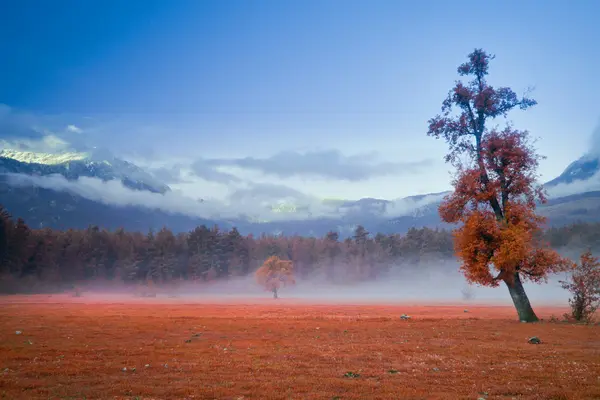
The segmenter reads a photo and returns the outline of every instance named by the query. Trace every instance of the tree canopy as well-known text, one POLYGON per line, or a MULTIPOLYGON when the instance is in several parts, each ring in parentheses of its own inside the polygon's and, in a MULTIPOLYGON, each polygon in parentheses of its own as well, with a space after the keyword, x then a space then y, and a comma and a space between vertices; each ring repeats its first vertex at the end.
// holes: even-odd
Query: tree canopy
POLYGON ((535 105, 536 101, 525 96, 519 98, 513 90, 507 87, 493 88, 486 80, 490 62, 494 57, 479 48, 468 55, 468 61, 458 67, 459 75, 473 77, 467 84, 457 81, 442 104, 442 113, 429 120, 428 135, 446 140, 450 150, 444 159, 456 168, 453 193, 447 196, 439 207, 440 216, 446 222, 461 225, 454 232, 455 252, 462 262, 461 269, 469 281, 481 285, 496 286, 502 281, 506 283, 521 320, 532 321, 537 320, 521 283, 522 278, 538 282, 545 280, 549 274, 570 268, 574 265, 539 239, 545 218, 536 214, 536 205, 547 201, 542 187, 537 182, 537 170, 541 156, 537 154, 527 131, 517 130, 510 125, 503 129, 489 128, 487 121, 506 115, 515 108, 523 110, 535 105))
POLYGON ((256 272, 255 275, 258 283, 267 290, 273 293, 274 298, 278 298, 278 293, 281 287, 288 285, 295 284, 295 280, 293 272, 293 263, 288 260, 283 260, 276 256, 270 256, 256 272))

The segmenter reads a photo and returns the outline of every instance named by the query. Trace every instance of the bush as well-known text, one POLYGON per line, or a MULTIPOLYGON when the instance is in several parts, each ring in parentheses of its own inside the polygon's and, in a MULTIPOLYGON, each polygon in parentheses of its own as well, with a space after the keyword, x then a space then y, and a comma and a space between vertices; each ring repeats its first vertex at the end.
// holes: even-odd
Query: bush
POLYGON ((589 250, 580 256, 580 263, 576 265, 568 281, 560 281, 562 287, 570 292, 572 296, 569 300, 571 311, 571 315, 565 317, 579 321, 588 323, 592 321, 595 312, 600 304, 600 263, 597 257, 593 257, 589 250))

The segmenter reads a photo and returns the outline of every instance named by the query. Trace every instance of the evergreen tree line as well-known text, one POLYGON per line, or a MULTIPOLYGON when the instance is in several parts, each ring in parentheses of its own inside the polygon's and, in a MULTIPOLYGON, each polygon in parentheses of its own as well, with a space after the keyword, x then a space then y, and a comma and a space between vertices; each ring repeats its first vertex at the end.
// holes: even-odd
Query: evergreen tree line
MULTIPOLYGON (((116 284, 146 284, 150 282, 159 286, 173 286, 180 282, 201 283, 253 274, 269 256, 273 256, 292 261, 295 275, 298 279, 315 278, 332 283, 350 283, 371 280, 384 275, 394 268, 409 270, 413 273, 454 257, 452 233, 442 229, 412 228, 405 234, 370 234, 363 226, 357 226, 352 237, 341 241, 337 232, 330 232, 323 238, 294 236, 241 235, 236 228, 226 231, 213 227, 200 226, 189 232, 175 234, 167 228, 148 233, 104 230, 94 226, 81 230, 30 229, 22 218, 15 219, 0 205, 0 292, 40 291, 42 287, 63 288, 97 282, 116 284)), ((570 248, 574 253, 600 246, 600 223, 582 224, 548 229, 543 237, 556 249, 570 248)))

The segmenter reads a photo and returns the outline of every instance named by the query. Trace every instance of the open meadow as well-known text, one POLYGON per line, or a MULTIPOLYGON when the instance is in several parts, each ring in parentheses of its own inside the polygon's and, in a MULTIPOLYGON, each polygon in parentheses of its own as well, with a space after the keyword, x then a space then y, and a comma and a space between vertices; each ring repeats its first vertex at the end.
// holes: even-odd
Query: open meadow
POLYGON ((315 304, 288 299, 235 301, 190 301, 182 299, 94 299, 37 295, 33 296, 7 296, 0 299, 0 398, 8 399, 380 399, 600 399, 600 326, 567 324, 547 321, 552 315, 561 316, 567 309, 554 307, 535 307, 543 322, 531 324, 518 323, 513 306, 467 305, 391 305, 315 304), (541 338, 542 344, 527 343, 532 335, 541 338))

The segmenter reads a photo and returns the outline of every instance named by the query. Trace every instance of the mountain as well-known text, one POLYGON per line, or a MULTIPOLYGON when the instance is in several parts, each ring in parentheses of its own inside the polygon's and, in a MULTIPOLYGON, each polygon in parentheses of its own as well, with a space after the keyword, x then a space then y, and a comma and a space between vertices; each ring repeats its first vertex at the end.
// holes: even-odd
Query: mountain
POLYGON ((48 175, 59 174, 70 180, 75 180, 81 177, 93 177, 107 181, 116 179, 121 181, 126 186, 135 190, 145 190, 157 193, 164 193, 170 190, 168 186, 156 180, 150 174, 133 164, 115 157, 106 152, 83 153, 71 152, 56 154, 29 152, 5 149, 0 151, 0 173, 17 173, 29 175, 48 175))
POLYGON ((600 156, 596 155, 584 155, 584 156, 570 164, 563 172, 563 173, 556 178, 548 182, 544 186, 548 188, 554 187, 560 184, 570 184, 579 181, 588 181, 600 172, 600 156))
MULTIPOLYGON (((365 198, 354 201, 339 199, 324 199, 323 203, 333 207, 338 212, 332 216, 299 220, 265 221, 258 222, 239 218, 230 220, 199 218, 135 206, 118 207, 87 199, 73 193, 28 185, 15 185, 10 183, 7 173, 31 175, 60 175, 69 180, 75 180, 81 177, 99 178, 105 181, 117 179, 131 189, 161 194, 169 192, 170 188, 136 165, 104 152, 47 154, 9 150, 1 150, 0 155, 0 201, 13 215, 24 218, 32 227, 48 227, 60 229, 79 228, 95 225, 110 229, 121 227, 130 230, 146 231, 166 226, 176 232, 188 231, 199 225, 218 225, 226 230, 235 225, 242 234, 276 234, 312 236, 322 236, 334 229, 343 238, 351 236, 357 225, 363 225, 369 232, 402 233, 413 227, 449 228, 439 218, 437 208, 441 200, 448 192, 419 195, 393 200, 365 198)), ((548 217, 550 225, 562 225, 580 221, 600 221, 600 189, 561 196, 553 196, 550 201, 539 208, 540 213, 548 217)), ((545 184, 546 188, 555 188, 562 184, 581 183, 585 185, 596 177, 600 164, 598 158, 585 156, 569 165, 561 175, 545 184)))
POLYGON ((590 191, 557 198, 551 199, 545 204, 539 208, 539 213, 548 218, 548 226, 558 226, 567 225, 576 222, 600 222, 600 191, 590 191))
POLYGON ((0 201, 15 217, 22 217, 31 226, 37 228, 49 227, 58 229, 85 228, 92 224, 111 229, 122 227, 133 230, 146 231, 150 229, 159 229, 165 225, 176 231, 187 231, 201 224, 214 225, 216 221, 167 213, 163 211, 133 206, 117 207, 90 200, 76 194, 28 185, 12 185, 7 174, 20 174, 38 176, 60 175, 71 181, 83 177, 98 178, 104 181, 119 180, 130 189, 163 194, 171 190, 168 186, 156 180, 148 173, 131 163, 117 158, 105 152, 87 153, 68 153, 54 154, 27 152, 4 149, 0 151, 0 201))
POLYGON ((75 229, 83 229, 93 225, 113 230, 122 227, 128 230, 140 231, 157 230, 165 226, 177 232, 188 231, 200 225, 211 226, 217 224, 225 228, 230 226, 222 222, 167 213, 163 211, 133 206, 116 207, 86 199, 80 196, 63 191, 58 191, 31 186, 27 187, 13 186, 8 183, 6 176, 0 175, 0 203, 7 208, 12 215, 23 218, 29 226, 34 228, 75 229))

